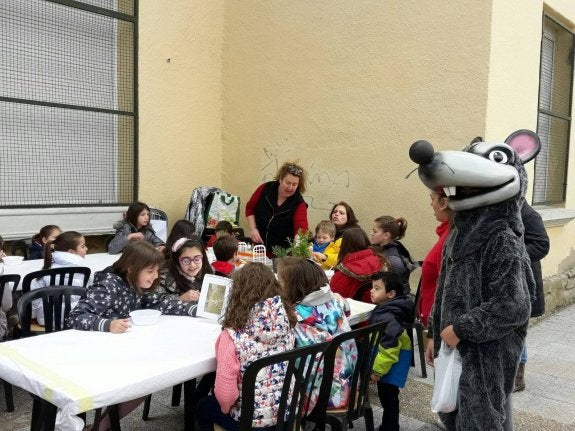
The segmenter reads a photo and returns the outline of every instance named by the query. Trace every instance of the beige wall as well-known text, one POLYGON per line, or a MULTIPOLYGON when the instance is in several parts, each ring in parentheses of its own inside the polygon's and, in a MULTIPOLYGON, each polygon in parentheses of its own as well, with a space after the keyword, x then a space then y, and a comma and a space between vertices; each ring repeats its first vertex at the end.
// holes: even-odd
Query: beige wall
MULTIPOLYGON (((566 0, 533 1, 529 3, 530 7, 525 7, 525 2, 521 0, 495 0, 493 4, 492 35, 486 129, 486 137, 492 139, 503 136, 516 129, 525 128, 536 130, 539 83, 539 69, 543 11, 545 11, 572 31, 575 27, 567 17, 575 18, 575 2, 566 0)), ((575 234, 575 222, 571 222, 564 226, 547 228, 552 247, 550 253, 543 261, 543 272, 545 276, 553 275, 575 265, 575 254, 573 250, 575 234)), ((569 175, 566 208, 575 208, 575 200, 573 196, 573 186, 575 179, 575 164, 572 163, 569 175)), ((534 162, 526 166, 532 179, 534 162)), ((571 143, 575 142, 575 127, 571 129, 571 143)), ((575 160, 574 146, 572 144, 570 160, 575 160)), ((527 197, 531 202, 532 190, 531 183, 527 197)))
POLYGON ((192 189, 201 185, 220 185, 222 164, 221 137, 222 124, 221 119, 221 59, 223 19, 223 2, 219 0, 172 0, 168 2, 153 0, 139 0, 139 107, 140 111, 139 136, 139 198, 150 205, 167 210, 171 222, 183 217, 192 189))
POLYGON ((223 185, 226 190, 241 195, 244 204, 258 184, 274 175, 277 165, 286 160, 297 159, 309 170, 311 180, 305 197, 310 206, 309 221, 312 226, 327 216, 333 203, 343 199, 352 205, 363 228, 370 231, 373 218, 386 214, 405 217, 410 222, 405 242, 416 258, 422 258, 435 240, 435 222, 430 208, 428 193, 415 174, 406 181, 405 176, 416 166, 408 159, 408 147, 417 139, 427 139, 439 149, 460 148, 474 136, 484 133, 489 51, 490 8, 488 2, 380 1, 268 1, 244 0, 225 3, 223 62, 223 185))
MULTIPOLYGON (((415 167, 406 154, 411 142, 427 138, 438 149, 460 148, 477 134, 492 140, 503 139, 516 128, 536 128, 542 15, 544 8, 572 30, 575 17, 575 2, 568 0, 530 1, 528 5, 522 0, 477 0, 466 2, 334 0, 290 1, 244 0, 240 2, 172 0, 169 6, 153 0, 140 0, 140 199, 167 210, 172 221, 182 216, 192 189, 200 185, 216 185, 241 196, 244 204, 258 184, 272 177, 278 165, 287 160, 299 160, 309 170, 310 180, 305 198, 310 205, 309 218, 312 226, 325 217, 333 203, 344 199, 354 207, 363 227, 369 231, 373 217, 385 214, 405 217, 410 222, 405 242, 416 258, 421 258, 436 239, 428 194, 415 173, 407 180, 403 177, 415 167)), ((543 263, 546 276, 575 265, 573 242, 565 238, 575 238, 575 221, 563 227, 549 228, 553 252, 543 263)), ((575 208, 574 196, 571 191, 566 207, 575 208)), ((570 169, 569 184, 574 184, 575 169, 570 169)))

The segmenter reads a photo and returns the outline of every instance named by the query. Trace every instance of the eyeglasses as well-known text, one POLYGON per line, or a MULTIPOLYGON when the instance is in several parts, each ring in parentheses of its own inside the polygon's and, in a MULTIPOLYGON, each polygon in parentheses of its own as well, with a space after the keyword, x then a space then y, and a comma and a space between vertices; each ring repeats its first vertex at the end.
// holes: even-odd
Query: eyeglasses
POLYGON ((192 263, 197 264, 198 264, 202 263, 203 257, 204 256, 199 255, 198 256, 190 257, 181 257, 180 256, 179 261, 181 264, 186 266, 192 264, 192 263))
POLYGON ((293 164, 289 164, 287 168, 287 171, 291 174, 295 176, 299 176, 302 175, 303 171, 303 169, 293 164))

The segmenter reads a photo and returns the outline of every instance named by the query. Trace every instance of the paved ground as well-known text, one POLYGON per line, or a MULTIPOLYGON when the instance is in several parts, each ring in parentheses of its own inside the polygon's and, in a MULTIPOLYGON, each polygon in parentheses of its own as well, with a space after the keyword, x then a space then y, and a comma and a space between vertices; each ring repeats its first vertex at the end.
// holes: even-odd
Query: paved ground
MULTIPOLYGON (((571 305, 530 328, 528 337, 529 361, 526 370, 527 390, 513 395, 515 431, 575 431, 575 340, 575 305, 571 305)), ((410 380, 401 394, 401 420, 400 424, 402 431, 436 431, 441 429, 437 416, 430 411, 429 404, 432 392, 433 375, 432 370, 428 368, 428 379, 421 379, 419 364, 411 370, 410 380)), ((146 422, 141 420, 141 408, 122 420, 122 428, 126 431, 167 431, 183 429, 183 407, 170 407, 171 389, 153 395, 150 420, 146 422)), ((0 431, 28 431, 31 406, 30 396, 17 389, 16 396, 16 411, 12 413, 0 412, 0 431)), ((381 419, 381 409, 375 392, 371 398, 375 411, 377 425, 381 419)), ((354 430, 361 431, 366 429, 361 421, 356 421, 354 430)), ((3 398, 0 403, 4 409, 3 398)))

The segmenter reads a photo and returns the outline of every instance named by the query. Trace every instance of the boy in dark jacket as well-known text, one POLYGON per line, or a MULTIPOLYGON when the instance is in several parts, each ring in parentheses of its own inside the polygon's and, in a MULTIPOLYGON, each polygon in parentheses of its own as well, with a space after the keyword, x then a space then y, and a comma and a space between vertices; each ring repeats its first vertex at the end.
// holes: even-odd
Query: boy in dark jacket
POLYGON ((414 302, 404 294, 402 279, 398 274, 390 272, 378 272, 372 276, 371 300, 376 306, 371 315, 370 323, 387 322, 387 326, 379 346, 372 373, 371 381, 377 383, 378 393, 383 410, 382 423, 380 430, 391 431, 399 431, 399 389, 405 386, 411 361, 412 349, 411 341, 404 327, 412 320, 414 302))

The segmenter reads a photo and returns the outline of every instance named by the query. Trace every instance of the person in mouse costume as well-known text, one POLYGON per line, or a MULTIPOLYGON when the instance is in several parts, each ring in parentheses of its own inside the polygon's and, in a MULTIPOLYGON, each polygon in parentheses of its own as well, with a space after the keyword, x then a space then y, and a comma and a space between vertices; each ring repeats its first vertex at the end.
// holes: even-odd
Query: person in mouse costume
POLYGON ((437 355, 442 339, 449 347, 458 349, 462 360, 462 371, 458 388, 457 409, 450 413, 438 413, 448 431, 494 431, 512 429, 510 395, 513 391, 515 374, 525 339, 535 285, 523 238, 524 229, 520 213, 527 185, 527 176, 523 164, 535 157, 540 149, 540 140, 536 134, 527 130, 520 130, 510 135, 503 143, 474 142, 461 151, 434 152, 432 145, 425 141, 417 141, 410 147, 410 157, 418 166, 419 179, 430 189, 443 191, 449 199, 448 205, 454 210, 453 228, 444 246, 443 259, 429 328, 432 338, 425 354, 430 364, 437 355))

